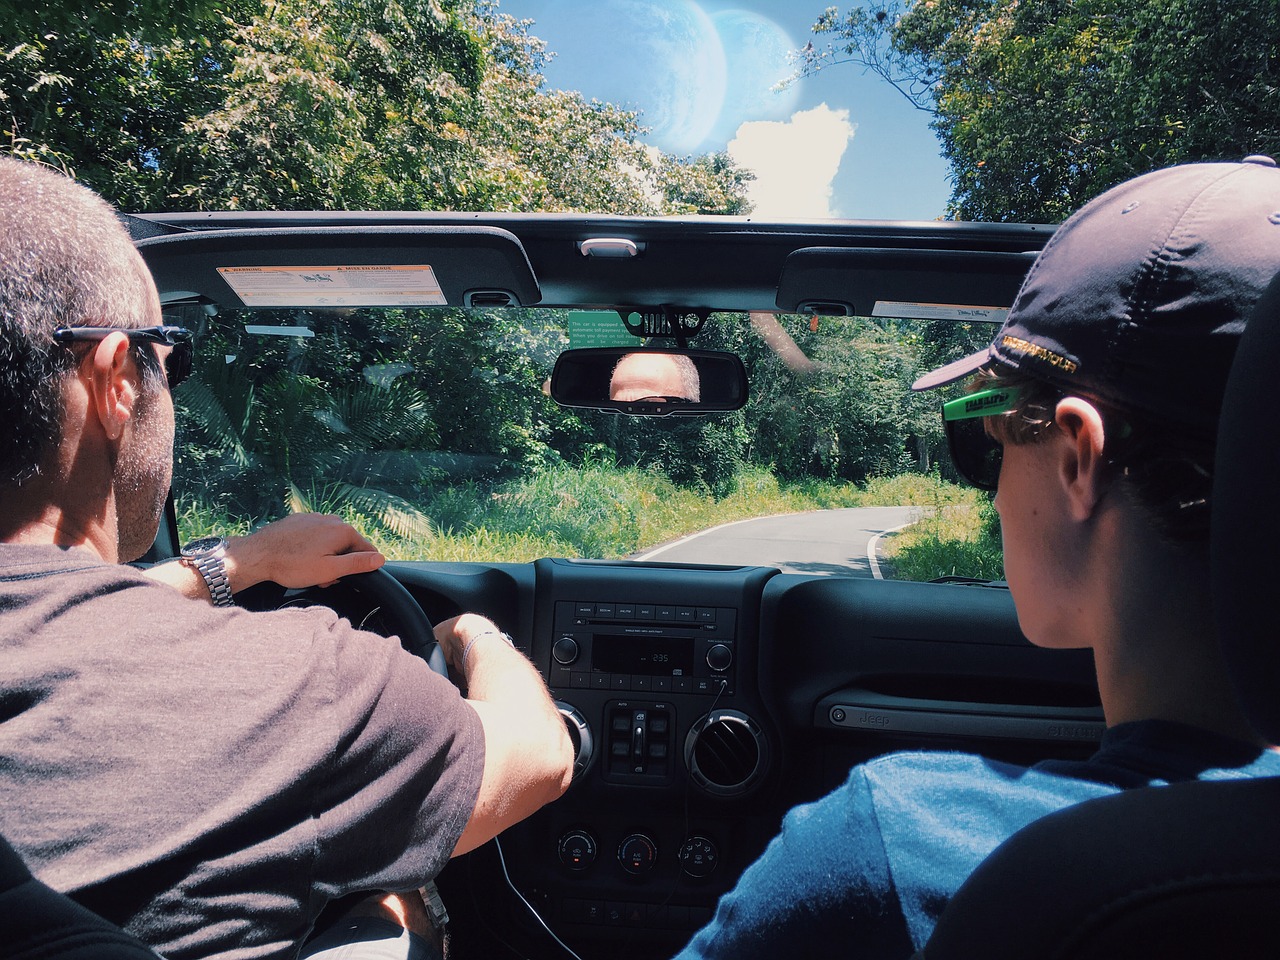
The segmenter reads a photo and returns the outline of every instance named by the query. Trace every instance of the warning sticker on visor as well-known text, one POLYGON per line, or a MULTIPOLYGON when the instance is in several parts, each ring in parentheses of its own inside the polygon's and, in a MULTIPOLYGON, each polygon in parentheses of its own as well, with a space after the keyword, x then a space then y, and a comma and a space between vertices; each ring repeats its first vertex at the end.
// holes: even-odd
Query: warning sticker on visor
POLYGON ((448 304, 430 265, 362 265, 358 266, 286 267, 282 266, 218 267, 218 272, 248 308, 283 307, 344 308, 386 306, 439 306, 448 304))
POLYGON ((1008 308, 1002 307, 891 301, 876 301, 871 316, 907 319, 945 320, 983 322, 999 324, 1004 322, 1008 314, 1008 308))

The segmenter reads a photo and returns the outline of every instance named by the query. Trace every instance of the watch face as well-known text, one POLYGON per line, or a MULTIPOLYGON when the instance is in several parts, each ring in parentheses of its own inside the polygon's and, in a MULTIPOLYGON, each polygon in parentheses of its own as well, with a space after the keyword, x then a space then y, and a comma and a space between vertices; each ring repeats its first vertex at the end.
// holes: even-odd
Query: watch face
POLYGON ((190 542, 181 548, 181 554, 188 557, 212 551, 217 549, 225 543, 224 538, 215 536, 196 539, 190 542))

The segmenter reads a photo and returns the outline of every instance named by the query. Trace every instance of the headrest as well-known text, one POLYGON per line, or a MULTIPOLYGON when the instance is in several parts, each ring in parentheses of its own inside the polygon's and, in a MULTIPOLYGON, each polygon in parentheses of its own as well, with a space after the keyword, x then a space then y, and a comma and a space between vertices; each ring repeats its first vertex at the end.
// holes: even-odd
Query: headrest
MULTIPOLYGON (((1218 625, 1231 677, 1251 722, 1272 742, 1280 742, 1280 635, 1272 567, 1280 550, 1280 418, 1277 414, 1277 373, 1280 369, 1280 279, 1277 275, 1260 298, 1242 336, 1231 372, 1221 414, 1212 499, 1212 584, 1218 625)), ((1195 365, 1189 365, 1186 376, 1196 377, 1195 365)))

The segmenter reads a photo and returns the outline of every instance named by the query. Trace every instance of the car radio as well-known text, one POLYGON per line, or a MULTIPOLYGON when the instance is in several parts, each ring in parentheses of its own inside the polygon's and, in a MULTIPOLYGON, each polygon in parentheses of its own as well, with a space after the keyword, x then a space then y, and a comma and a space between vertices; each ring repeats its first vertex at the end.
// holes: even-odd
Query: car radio
POLYGON ((548 677, 551 686, 563 689, 592 689, 622 692, 649 692, 665 696, 685 694, 733 694, 735 685, 737 609, 731 607, 689 606, 659 603, 584 601, 558 601, 555 605, 553 639, 548 677))

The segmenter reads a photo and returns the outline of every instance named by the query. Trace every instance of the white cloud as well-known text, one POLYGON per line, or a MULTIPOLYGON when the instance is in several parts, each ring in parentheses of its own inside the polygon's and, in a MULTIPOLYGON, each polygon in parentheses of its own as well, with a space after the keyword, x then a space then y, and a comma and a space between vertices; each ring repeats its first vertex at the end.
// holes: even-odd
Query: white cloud
POLYGON ((754 206, 752 217, 765 219, 818 218, 838 216, 831 206, 833 182, 849 142, 854 136, 857 125, 850 122, 848 110, 833 110, 824 103, 811 109, 797 112, 787 121, 755 121, 742 124, 727 150, 737 163, 755 173, 757 178, 748 187, 748 197, 754 206))

